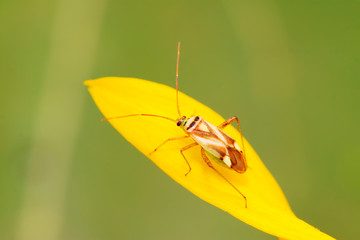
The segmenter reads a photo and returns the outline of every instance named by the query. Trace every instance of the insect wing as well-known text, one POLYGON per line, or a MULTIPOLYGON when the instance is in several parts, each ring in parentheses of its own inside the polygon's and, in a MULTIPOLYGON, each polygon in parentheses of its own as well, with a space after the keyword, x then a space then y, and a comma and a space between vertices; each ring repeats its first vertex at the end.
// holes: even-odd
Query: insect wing
MULTIPOLYGON (((236 141, 227 134, 217 127, 208 122, 204 120, 203 121, 206 126, 207 124, 207 129, 213 134, 220 140, 224 142, 225 144, 230 146, 235 147, 236 143, 236 141)), ((240 151, 240 148, 239 149, 240 151)))
POLYGON ((228 167, 233 168, 236 172, 243 173, 246 171, 247 167, 246 159, 244 154, 235 140, 228 135, 220 129, 208 122, 202 119, 202 121, 190 135, 193 139, 201 145, 204 149, 215 157, 223 161, 228 167))
POLYGON ((247 169, 247 165, 245 156, 243 152, 238 150, 238 149, 232 147, 228 147, 227 149, 230 157, 231 164, 231 168, 235 170, 236 172, 240 173, 244 173, 247 169))
POLYGON ((195 131, 189 135, 208 152, 215 157, 221 160, 226 156, 228 155, 228 151, 226 145, 220 140, 213 135, 208 132, 196 131, 195 131))

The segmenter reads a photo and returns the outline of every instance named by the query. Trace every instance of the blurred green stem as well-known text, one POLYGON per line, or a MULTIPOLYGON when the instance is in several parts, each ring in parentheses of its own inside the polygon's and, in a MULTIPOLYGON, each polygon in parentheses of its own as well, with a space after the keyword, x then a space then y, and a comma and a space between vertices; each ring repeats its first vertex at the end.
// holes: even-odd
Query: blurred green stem
POLYGON ((38 111, 36 115, 32 145, 29 154, 24 185, 24 195, 19 214, 15 236, 17 240, 47 239, 56 240, 61 238, 65 209, 65 204, 70 165, 73 158, 74 150, 80 125, 83 96, 84 91, 82 81, 89 78, 90 76, 99 35, 100 27, 106 1, 101 0, 89 1, 82 0, 78 1, 60 0, 55 11, 50 42, 50 47, 48 61, 48 66, 45 72, 42 94, 39 98, 38 111))

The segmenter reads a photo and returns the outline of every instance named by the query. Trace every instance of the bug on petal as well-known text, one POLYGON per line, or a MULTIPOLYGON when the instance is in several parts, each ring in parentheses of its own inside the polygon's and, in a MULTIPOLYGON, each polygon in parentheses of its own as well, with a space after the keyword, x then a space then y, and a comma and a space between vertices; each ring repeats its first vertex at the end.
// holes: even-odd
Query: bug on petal
POLYGON ((186 116, 181 115, 178 98, 178 76, 180 49, 180 43, 179 41, 178 46, 176 74, 176 89, 177 109, 179 117, 176 119, 158 115, 141 113, 107 118, 102 120, 119 119, 129 117, 157 117, 175 122, 177 126, 181 128, 187 135, 170 138, 165 141, 152 151, 149 155, 154 153, 165 144, 170 141, 185 139, 191 137, 195 142, 180 149, 180 151, 189 169, 184 175, 188 175, 191 171, 191 166, 183 152, 198 145, 201 147, 201 155, 206 164, 212 169, 228 183, 244 198, 245 204, 245 208, 247 208, 247 200, 244 194, 241 193, 236 186, 231 183, 224 175, 215 168, 207 156, 208 155, 224 164, 228 168, 232 169, 241 174, 246 172, 247 168, 247 164, 239 120, 236 116, 229 119, 217 126, 214 125, 208 122, 200 116, 195 116, 187 118, 186 116), (235 121, 237 121, 237 126, 241 136, 242 148, 239 145, 232 137, 221 130, 235 121))

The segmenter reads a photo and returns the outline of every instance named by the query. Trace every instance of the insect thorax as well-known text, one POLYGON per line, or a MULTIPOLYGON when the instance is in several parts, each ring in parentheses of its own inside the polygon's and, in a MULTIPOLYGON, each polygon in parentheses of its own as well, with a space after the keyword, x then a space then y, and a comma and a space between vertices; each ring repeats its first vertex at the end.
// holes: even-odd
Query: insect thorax
POLYGON ((201 125, 202 119, 200 116, 194 116, 196 117, 191 117, 187 119, 184 119, 182 123, 181 124, 182 129, 187 133, 189 133, 193 131, 200 123, 201 125))

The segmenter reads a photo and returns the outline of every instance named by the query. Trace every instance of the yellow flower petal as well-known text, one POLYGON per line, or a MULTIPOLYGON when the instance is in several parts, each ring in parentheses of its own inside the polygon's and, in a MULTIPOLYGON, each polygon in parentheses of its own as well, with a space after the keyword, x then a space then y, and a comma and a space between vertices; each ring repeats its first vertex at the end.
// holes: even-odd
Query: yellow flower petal
MULTIPOLYGON (((244 199, 223 179, 205 163, 201 156, 199 145, 184 152, 193 170, 185 177, 188 167, 179 151, 183 147, 193 142, 191 139, 179 140, 169 142, 149 157, 149 153, 168 138, 186 135, 175 123, 167 120, 153 117, 132 117, 126 118, 110 120, 111 124, 132 144, 140 151, 148 157, 159 167, 177 182, 202 199, 214 205, 250 225, 270 234, 289 240, 294 239, 298 240, 303 239, 334 239, 294 216, 289 206, 286 199, 277 183, 248 142, 245 140, 246 155, 249 168, 243 175, 216 163, 212 163, 224 175, 247 197, 248 207, 246 209, 244 199)), ((176 104, 175 89, 149 81, 131 78, 124 78, 111 77, 85 81, 93 98, 105 117, 111 117, 141 113, 154 114, 169 117, 174 119, 178 118, 176 104)), ((179 101, 182 114, 186 116, 199 115, 212 124, 218 125, 224 121, 222 117, 209 108, 179 91, 179 101)), ((240 133, 233 127, 228 125, 224 131, 241 143, 240 133)))

